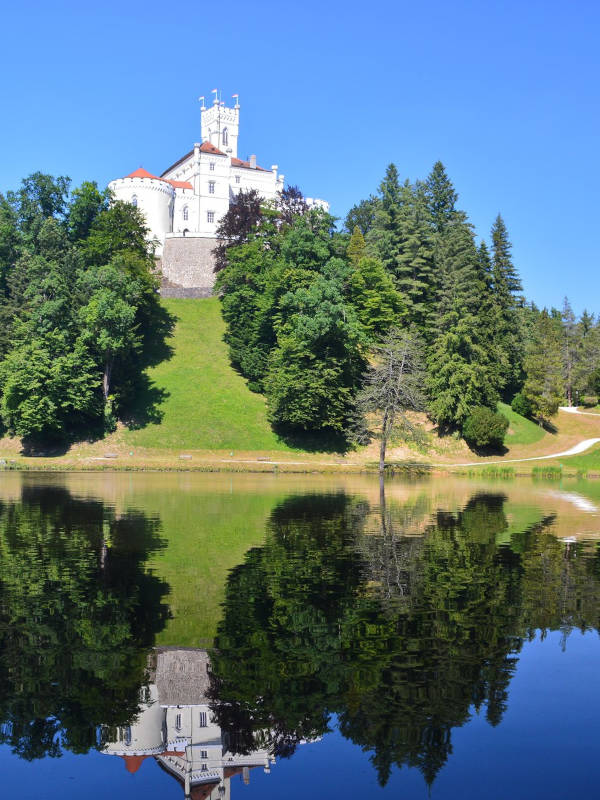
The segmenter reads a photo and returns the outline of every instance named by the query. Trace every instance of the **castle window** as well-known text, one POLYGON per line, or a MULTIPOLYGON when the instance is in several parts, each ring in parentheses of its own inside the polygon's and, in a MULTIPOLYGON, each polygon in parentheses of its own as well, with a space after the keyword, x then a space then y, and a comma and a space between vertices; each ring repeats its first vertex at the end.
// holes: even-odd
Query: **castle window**
MULTIPOLYGON (((199 715, 199 726, 202 727, 206 727, 207 725, 207 713, 205 712, 200 712, 199 715)), ((209 214, 213 212, 208 212, 209 214)))
POLYGON ((202 750, 201 753, 201 758, 203 759, 207 759, 208 757, 208 751, 204 750, 202 750))
POLYGON ((215 162, 210 162, 209 167, 211 172, 215 170, 215 162))
POLYGON ((131 204, 135 207, 139 206, 138 205, 138 202, 137 195, 134 194, 131 199, 131 204))
POLYGON ((179 712, 176 716, 175 727, 177 731, 180 731, 182 726, 182 722, 181 715, 179 712))
POLYGON ((184 206, 183 211, 183 220, 186 221, 188 220, 189 215, 189 211, 187 206, 184 206))
POLYGON ((236 184, 239 184, 240 182, 240 177, 241 176, 237 175, 236 174, 235 179, 236 184))
POLYGON ((224 127, 222 134, 222 142, 223 146, 227 146, 228 144, 228 129, 224 127))
POLYGON ((207 211, 207 222, 210 223, 214 223, 214 219, 215 215, 214 211, 207 211))
POLYGON ((214 194, 215 192, 215 182, 213 181, 209 181, 209 192, 210 194, 214 194))
POLYGON ((123 738, 126 746, 127 746, 131 745, 132 737, 131 730, 131 726, 126 726, 124 729, 124 733, 123 738))

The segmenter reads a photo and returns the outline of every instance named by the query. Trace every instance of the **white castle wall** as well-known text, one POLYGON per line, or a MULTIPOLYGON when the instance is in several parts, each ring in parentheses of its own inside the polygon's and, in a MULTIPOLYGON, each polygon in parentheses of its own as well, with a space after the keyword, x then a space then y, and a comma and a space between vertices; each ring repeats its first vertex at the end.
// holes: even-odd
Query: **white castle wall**
POLYGON ((116 199, 135 204, 143 211, 150 233, 149 238, 158 240, 157 255, 160 255, 165 236, 171 230, 174 196, 174 188, 167 182, 159 179, 139 178, 123 178, 110 182, 109 187, 113 192, 116 199))

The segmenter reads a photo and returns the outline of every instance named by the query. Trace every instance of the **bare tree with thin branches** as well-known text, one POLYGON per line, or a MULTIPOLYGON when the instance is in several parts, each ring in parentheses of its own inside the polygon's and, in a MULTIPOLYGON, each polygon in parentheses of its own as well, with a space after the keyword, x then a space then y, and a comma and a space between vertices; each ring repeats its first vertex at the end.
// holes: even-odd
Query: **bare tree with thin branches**
POLYGON ((382 342, 372 348, 372 364, 365 376, 364 385, 357 398, 357 408, 361 414, 377 413, 381 421, 379 471, 382 476, 385 468, 385 458, 388 441, 395 424, 401 420, 404 427, 409 430, 413 427, 405 412, 412 410, 421 410, 425 404, 423 388, 425 381, 424 357, 422 344, 417 334, 411 331, 392 328, 382 342))

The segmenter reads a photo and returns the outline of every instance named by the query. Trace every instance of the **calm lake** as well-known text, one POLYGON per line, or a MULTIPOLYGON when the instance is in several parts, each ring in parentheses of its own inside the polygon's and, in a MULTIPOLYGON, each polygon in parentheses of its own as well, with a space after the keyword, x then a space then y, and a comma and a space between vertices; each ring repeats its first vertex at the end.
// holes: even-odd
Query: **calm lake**
POLYGON ((32 798, 248 800, 327 798, 559 798, 596 796, 600 783, 600 482, 481 481, 465 479, 390 480, 382 497, 376 477, 177 474, 24 474, 0 472, 0 766, 3 798, 32 798))

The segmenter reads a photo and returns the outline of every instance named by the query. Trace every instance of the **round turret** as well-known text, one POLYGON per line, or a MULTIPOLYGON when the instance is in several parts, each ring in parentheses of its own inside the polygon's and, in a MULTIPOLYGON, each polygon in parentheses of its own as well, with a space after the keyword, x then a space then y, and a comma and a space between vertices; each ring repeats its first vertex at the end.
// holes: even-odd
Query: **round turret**
POLYGON ((174 188, 170 182, 154 175, 141 168, 123 178, 112 181, 109 186, 116 199, 133 204, 143 212, 149 232, 149 240, 158 240, 156 254, 160 256, 165 235, 172 230, 173 205, 175 193, 174 188))

